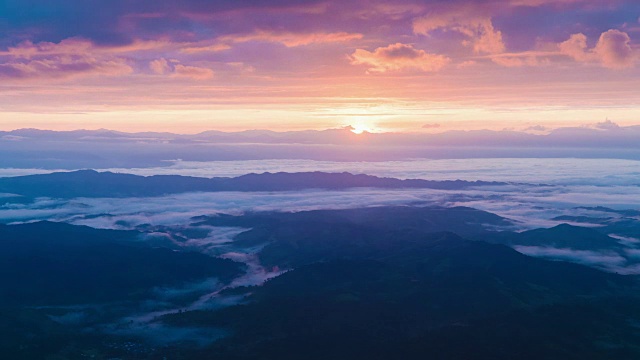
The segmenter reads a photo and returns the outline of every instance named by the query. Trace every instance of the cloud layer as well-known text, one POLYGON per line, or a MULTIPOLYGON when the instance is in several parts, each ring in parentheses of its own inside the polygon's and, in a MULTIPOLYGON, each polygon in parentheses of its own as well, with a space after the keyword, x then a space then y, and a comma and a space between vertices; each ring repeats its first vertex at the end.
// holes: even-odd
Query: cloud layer
MULTIPOLYGON (((506 1, 442 0, 257 1, 116 1, 100 4, 77 0, 54 4, 45 1, 25 2, 11 0, 0 5, 0 77, 4 85, 0 92, 0 111, 15 124, 37 124, 37 112, 45 125, 61 124, 51 113, 91 113, 91 117, 67 116, 69 124, 95 124, 98 114, 120 115, 123 109, 141 114, 154 108, 174 120, 189 117, 185 110, 198 108, 213 114, 215 121, 198 120, 199 128, 228 126, 239 118, 245 118, 254 111, 274 110, 266 116, 252 118, 253 125, 236 125, 242 128, 270 127, 278 124, 272 118, 286 119, 284 127, 318 127, 318 118, 308 110, 383 99, 397 103, 416 102, 422 107, 456 109, 467 106, 464 117, 486 121, 488 116, 499 116, 506 108, 528 109, 533 105, 566 108, 566 118, 576 110, 576 101, 591 104, 604 101, 601 92, 607 89, 614 104, 632 122, 629 107, 638 101, 631 79, 638 78, 638 16, 640 4, 627 0, 604 3, 590 0, 516 0, 506 1), (212 103, 228 106, 223 110, 212 108, 212 103), (296 105, 303 110, 294 113, 296 105)), ((413 123, 418 130, 425 120, 416 114, 388 122, 399 124, 413 123)), ((344 117, 335 116, 322 125, 349 125, 344 117)))

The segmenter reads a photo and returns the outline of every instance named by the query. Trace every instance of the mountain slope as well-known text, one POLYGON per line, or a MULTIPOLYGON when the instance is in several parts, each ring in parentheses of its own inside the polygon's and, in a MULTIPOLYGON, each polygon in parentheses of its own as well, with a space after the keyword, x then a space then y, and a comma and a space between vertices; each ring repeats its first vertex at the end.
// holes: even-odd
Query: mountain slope
POLYGON ((233 178, 203 178, 173 175, 158 175, 146 177, 134 175, 88 170, 4 178, 0 178, 0 193, 8 193, 31 197, 52 197, 61 198, 84 197, 133 197, 158 196, 179 193, 199 191, 213 192, 218 191, 288 191, 318 188, 336 190, 365 187, 395 189, 427 188, 436 189, 460 189, 475 186, 502 185, 506 183, 474 181, 433 181, 416 179, 404 180, 366 175, 355 175, 348 173, 325 173, 321 172, 249 174, 233 178))
POLYGON ((127 231, 101 230, 58 223, 40 222, 18 225, 0 225, 0 305, 66 305, 84 303, 131 300, 144 297, 149 290, 157 286, 177 286, 185 283, 217 276, 223 281, 228 281, 243 273, 244 265, 229 260, 219 259, 196 253, 179 252, 163 248, 151 248, 135 240, 138 233, 127 231))

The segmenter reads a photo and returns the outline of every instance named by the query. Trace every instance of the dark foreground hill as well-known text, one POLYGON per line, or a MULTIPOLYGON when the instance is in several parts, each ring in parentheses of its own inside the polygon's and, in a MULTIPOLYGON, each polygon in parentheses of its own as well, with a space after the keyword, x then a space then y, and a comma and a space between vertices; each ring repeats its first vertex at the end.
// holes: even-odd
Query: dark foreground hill
POLYGON ((222 327, 231 329, 233 335, 205 349, 185 353, 194 358, 248 359, 387 359, 392 358, 415 359, 579 359, 632 358, 640 355, 640 333, 634 326, 640 319, 637 284, 634 278, 607 273, 579 265, 531 258, 505 246, 466 240, 452 233, 428 233, 418 230, 372 231, 361 237, 353 235, 364 230, 356 225, 343 223, 335 227, 325 224, 329 228, 323 235, 329 245, 323 245, 320 237, 311 239, 302 228, 286 224, 286 231, 266 235, 273 243, 285 242, 291 245, 279 247, 276 258, 267 245, 265 258, 276 263, 294 265, 294 269, 258 288, 246 289, 248 303, 217 311, 200 311, 169 315, 163 319, 166 323, 178 326, 222 327))
MULTIPOLYGON (((233 294, 245 294, 248 303, 216 311, 198 311, 167 315, 162 321, 175 326, 221 327, 231 329, 232 335, 204 349, 183 352, 187 357, 233 359, 388 359, 392 358, 413 359, 632 359, 640 355, 640 332, 636 327, 640 320, 640 295, 636 278, 604 272, 577 264, 531 258, 503 245, 467 240, 451 232, 457 227, 471 236, 492 236, 485 226, 504 225, 505 219, 470 208, 437 208, 383 207, 367 209, 314 211, 295 213, 258 213, 241 216, 219 216, 197 219, 207 224, 253 226, 253 230, 240 235, 237 241, 265 245, 259 256, 264 263, 294 269, 260 287, 234 290, 233 294)), ((561 227, 556 240, 552 240, 554 232, 547 233, 546 241, 561 241, 573 228, 561 227)), ((595 236, 585 241, 603 240, 595 236)), ((584 233, 578 227, 576 236, 584 233)))
POLYGON ((0 225, 0 306, 72 305, 113 301, 126 301, 144 298, 151 288, 161 286, 175 286, 212 277, 218 277, 223 281, 228 281, 243 273, 243 265, 229 260, 213 258, 197 253, 176 251, 163 248, 151 248, 136 240, 137 232, 92 229, 88 227, 49 222, 38 222, 18 225, 0 225))
POLYGON ((0 178, 0 193, 18 194, 27 197, 51 197, 62 198, 85 197, 136 197, 157 196, 188 192, 247 191, 287 191, 309 189, 321 189, 340 190, 354 188, 416 189, 421 188, 454 190, 476 186, 505 185, 499 182, 469 181, 456 180, 452 181, 435 181, 416 179, 403 180, 392 178, 384 178, 362 174, 310 172, 296 173, 274 173, 250 174, 232 178, 205 178, 171 175, 142 176, 89 170, 4 178, 0 178))
MULTIPOLYGON (((0 309, 0 352, 16 359, 81 359, 89 357, 111 359, 332 359, 524 359, 579 360, 590 359, 639 359, 640 351, 640 290, 637 277, 610 273, 577 264, 528 257, 504 245, 466 239, 495 238, 494 242, 504 242, 514 233, 497 233, 493 229, 512 225, 507 219, 471 208, 417 207, 381 207, 361 209, 311 211, 294 213, 262 212, 236 216, 222 215, 193 218, 195 226, 238 226, 252 229, 238 235, 230 246, 253 251, 264 266, 289 270, 259 287, 242 287, 222 290, 221 299, 230 300, 229 306, 205 307, 194 311, 172 310, 170 314, 156 317, 147 328, 161 345, 147 346, 145 340, 128 333, 103 333, 95 328, 65 325, 53 313, 14 304, 0 309), (197 344, 187 335, 179 342, 167 342, 164 332, 177 331, 185 333, 223 331, 227 336, 197 344)), ((65 293, 101 295, 99 287, 105 287, 122 299, 135 298, 134 288, 143 289, 152 282, 163 281, 169 284, 210 271, 227 280, 242 272, 238 264, 209 257, 131 244, 136 232, 107 231, 50 223, 20 225, 0 227, 10 257, 2 260, 24 259, 15 280, 11 276, 14 265, 4 265, 2 281, 36 291, 22 296, 38 305, 45 293, 61 303, 69 303, 65 293), (115 282, 126 275, 137 280, 131 288, 127 282, 115 282), (54 286, 39 280, 38 275, 51 280, 54 286), (51 238, 61 239, 58 247, 52 245, 51 238), (94 287, 89 280, 95 280, 102 285, 94 287), (78 269, 87 269, 88 274, 78 274, 78 269), (47 271, 32 277, 29 272, 47 271)), ((564 226, 546 231, 523 233, 522 241, 540 239, 561 246, 569 235, 586 236, 585 244, 600 244, 608 239, 580 228, 564 226)), ((65 316, 74 312, 63 308, 65 316)))

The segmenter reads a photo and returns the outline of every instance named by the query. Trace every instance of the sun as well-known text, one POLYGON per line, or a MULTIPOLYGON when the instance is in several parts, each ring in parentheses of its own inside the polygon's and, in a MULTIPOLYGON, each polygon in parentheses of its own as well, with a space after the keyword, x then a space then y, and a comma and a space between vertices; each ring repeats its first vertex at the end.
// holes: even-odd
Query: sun
POLYGON ((372 130, 370 127, 360 124, 356 124, 354 125, 350 125, 350 131, 354 133, 355 134, 361 134, 365 132, 372 132, 372 130))

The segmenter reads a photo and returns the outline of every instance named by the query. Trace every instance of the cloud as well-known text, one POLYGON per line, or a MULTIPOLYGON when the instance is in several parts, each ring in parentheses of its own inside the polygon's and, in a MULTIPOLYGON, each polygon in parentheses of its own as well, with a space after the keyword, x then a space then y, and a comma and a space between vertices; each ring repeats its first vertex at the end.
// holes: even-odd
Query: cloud
POLYGON ((152 71, 157 74, 165 74, 171 71, 171 68, 168 61, 164 58, 154 60, 150 62, 149 66, 152 71))
POLYGON ((14 47, 9 47, 7 51, 0 52, 0 57, 9 58, 0 63, 0 77, 15 79, 48 78, 53 79, 83 76, 120 76, 132 73, 133 69, 125 59, 114 56, 108 53, 96 51, 94 44, 88 40, 76 38, 64 39, 58 43, 46 42, 34 43, 30 41, 25 41, 14 47))
POLYGON ((633 67, 638 56, 630 45, 631 40, 628 34, 619 30, 611 29, 601 34, 597 43, 593 49, 588 48, 586 35, 580 33, 571 35, 569 39, 557 45, 561 54, 568 56, 579 62, 599 62, 603 67, 613 69, 623 69, 633 67))
POLYGON ((571 35, 569 39, 557 45, 561 53, 570 57, 580 62, 591 61, 592 59, 592 54, 588 53, 587 36, 581 33, 571 35))
POLYGON ((378 2, 369 4, 361 9, 355 10, 355 17, 367 20, 381 15, 392 20, 400 20, 404 19, 408 16, 414 16, 424 12, 425 4, 411 3, 393 3, 378 2))
POLYGON ((217 52, 232 49, 233 44, 252 42, 256 42, 279 43, 289 48, 318 44, 339 43, 362 39, 363 35, 359 33, 337 32, 289 32, 261 30, 243 34, 231 34, 218 37, 213 42, 207 41, 198 44, 188 45, 180 50, 182 53, 191 54, 210 52, 217 52))
POLYGON ((188 54, 194 54, 208 52, 217 52, 231 49, 231 45, 219 43, 213 43, 215 44, 206 45, 190 46, 180 49, 180 52, 188 54))
POLYGON ((437 123, 431 123, 429 124, 425 124, 421 127, 424 129, 430 129, 439 128, 441 125, 437 123))
POLYGON ((540 56, 540 54, 533 52, 524 52, 522 53, 500 54, 491 56, 491 60, 495 63, 502 66, 509 67, 519 67, 528 66, 535 67, 549 64, 549 60, 540 56))
POLYGON ((183 64, 179 64, 177 60, 168 60, 164 58, 160 58, 152 61, 149 63, 149 67, 154 74, 160 75, 164 75, 168 74, 172 77, 177 78, 183 78, 195 80, 205 80, 213 78, 215 74, 214 71, 208 68, 184 65, 183 64))
POLYGON ((173 77, 182 78, 187 78, 195 80, 205 80, 213 78, 214 74, 213 70, 206 68, 201 67, 189 66, 177 64, 174 69, 173 77))
POLYGON ((313 44, 317 44, 341 42, 346 42, 363 38, 363 35, 359 33, 335 32, 331 33, 322 32, 304 33, 283 32, 265 31, 258 31, 253 33, 242 35, 228 35, 217 39, 222 43, 238 43, 254 41, 271 42, 281 43, 287 47, 295 47, 313 44))
POLYGON ((535 7, 547 5, 562 5, 571 4, 584 3, 593 2, 593 0, 509 0, 510 5, 515 6, 520 6, 535 7))
POLYGON ((607 269, 616 269, 626 264, 627 263, 627 259, 616 253, 581 250, 577 250, 566 248, 560 248, 533 246, 514 246, 514 249, 526 255, 537 257, 541 257, 580 263, 586 265, 599 267, 607 269))
POLYGON ((69 78, 81 76, 120 76, 132 73, 133 69, 123 59, 104 60, 86 56, 76 56, 60 57, 56 56, 45 59, 23 62, 12 62, 0 64, 0 77, 15 79, 29 79, 34 78, 41 79, 51 78, 49 79, 69 78))
POLYGON ((433 72, 438 71, 449 63, 450 59, 442 55, 430 54, 423 50, 415 49, 412 45, 399 43, 395 43, 385 47, 381 47, 372 52, 362 49, 358 49, 349 57, 352 65, 370 65, 369 72, 383 73, 389 71, 395 71, 407 69, 412 69, 427 72, 433 72))
POLYGON ((475 53, 480 53, 497 54, 505 51, 505 46, 501 31, 495 29, 490 17, 475 6, 468 4, 466 6, 446 8, 415 19, 413 22, 413 33, 423 35, 429 35, 437 30, 443 30, 454 31, 464 35, 469 39, 463 41, 463 45, 471 47, 475 53))
POLYGON ((535 125, 528 127, 523 131, 528 131, 543 132, 551 130, 550 128, 540 125, 535 125))
POLYGON ((33 57, 40 57, 50 55, 76 55, 89 53, 94 47, 93 43, 89 40, 78 38, 69 38, 61 41, 59 43, 47 42, 34 43, 28 40, 21 43, 14 47, 10 47, 4 52, 0 52, 0 55, 6 55, 18 58, 30 59, 33 57))
POLYGON ((595 128, 603 130, 616 130, 620 129, 620 126, 614 122, 608 119, 603 122, 602 122, 595 124, 595 128))
POLYGON ((602 33, 594 50, 594 53, 598 55, 603 65, 608 68, 617 69, 632 67, 636 58, 633 50, 630 44, 631 39, 627 33, 612 29, 602 33))

